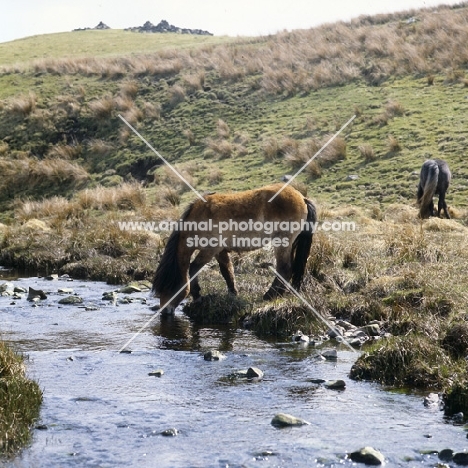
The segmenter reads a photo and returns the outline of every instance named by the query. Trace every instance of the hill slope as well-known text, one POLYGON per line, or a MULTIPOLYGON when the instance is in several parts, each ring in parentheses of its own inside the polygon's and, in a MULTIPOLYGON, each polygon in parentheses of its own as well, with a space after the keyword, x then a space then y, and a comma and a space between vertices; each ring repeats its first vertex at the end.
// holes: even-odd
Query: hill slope
POLYGON ((467 171, 464 166, 466 99, 467 28, 468 8, 463 5, 456 8, 443 8, 368 18, 263 38, 229 41, 225 38, 195 37, 168 34, 144 35, 120 31, 82 31, 2 44, 3 72, 0 76, 0 148, 2 168, 12 176, 1 183, 0 196, 4 207, 19 196, 42 197, 55 193, 72 194, 75 189, 97 182, 116 183, 120 178, 147 180, 149 189, 174 183, 153 172, 160 161, 117 117, 121 114, 171 162, 190 166, 190 176, 200 190, 241 189, 276 180, 286 173, 292 173, 355 113, 357 119, 340 135, 342 148, 322 158, 321 167, 312 163, 301 177, 313 197, 340 203, 414 203, 415 173, 426 157, 445 157, 453 168, 454 180, 449 201, 465 207, 468 192, 467 171), (16 174, 11 159, 27 162, 41 183, 18 184, 25 174, 16 174), (60 161, 61 174, 48 185, 43 167, 51 160, 60 161), (80 44, 73 56, 67 54, 71 43, 80 44), (357 174, 360 178, 346 183, 348 174, 357 174), (23 60, 22 64, 11 65, 14 58, 23 60))

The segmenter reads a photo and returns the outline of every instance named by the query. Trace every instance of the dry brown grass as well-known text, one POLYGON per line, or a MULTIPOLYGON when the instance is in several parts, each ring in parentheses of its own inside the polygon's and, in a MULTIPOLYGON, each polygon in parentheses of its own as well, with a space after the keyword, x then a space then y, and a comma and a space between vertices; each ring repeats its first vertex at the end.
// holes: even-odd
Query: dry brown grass
POLYGON ((20 95, 10 99, 6 106, 8 111, 11 115, 16 116, 23 118, 29 115, 36 109, 37 101, 37 96, 32 91, 26 95, 20 95))
POLYGON ((359 146, 358 149, 361 155, 364 159, 366 162, 370 162, 374 161, 378 158, 377 157, 374 150, 372 146, 368 144, 364 144, 359 146))
POLYGON ((173 85, 175 86, 170 87, 168 91, 168 101, 170 106, 174 108, 175 107, 186 99, 186 94, 185 90, 182 86, 178 85, 173 85))
POLYGON ((25 190, 44 189, 53 187, 68 186, 79 187, 85 183, 89 178, 89 174, 80 166, 72 162, 62 159, 52 159, 48 158, 42 160, 26 156, 21 159, 0 159, 0 170, 3 176, 0 181, 0 190, 5 195, 11 195, 20 193, 25 190))
POLYGON ((118 210, 123 209, 130 210, 143 207, 146 203, 146 195, 144 190, 140 184, 136 183, 125 183, 115 187, 107 188, 99 186, 92 189, 86 189, 78 193, 76 198, 78 203, 83 209, 112 210, 118 210))
POLYGON ((91 113, 96 119, 101 120, 105 120, 110 118, 115 108, 115 103, 114 99, 110 96, 106 96, 94 100, 88 103, 88 107, 91 113))
POLYGON ((78 144, 70 145, 59 144, 54 146, 48 151, 47 156, 48 158, 55 159, 71 160, 76 159, 81 155, 82 149, 82 145, 78 144))
POLYGON ((401 151, 402 148, 400 143, 398 139, 394 136, 389 134, 387 142, 388 149, 390 153, 396 153, 400 151, 401 151))
POLYGON ((145 117, 148 118, 156 119, 160 120, 161 114, 162 109, 160 104, 158 103, 146 102, 143 105, 143 112, 145 117))
POLYGON ((320 177, 323 168, 326 168, 341 160, 346 158, 346 141, 340 137, 336 137, 330 142, 332 135, 326 135, 321 139, 313 138, 299 142, 294 140, 294 144, 291 144, 285 155, 285 160, 294 168, 301 167, 307 163, 305 170, 310 177, 320 177))

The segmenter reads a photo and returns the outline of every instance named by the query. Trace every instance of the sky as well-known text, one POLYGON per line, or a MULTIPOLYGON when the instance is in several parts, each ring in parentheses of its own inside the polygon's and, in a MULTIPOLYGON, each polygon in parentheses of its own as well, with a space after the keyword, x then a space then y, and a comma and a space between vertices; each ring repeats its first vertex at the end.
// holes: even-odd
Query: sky
POLYGON ((253 36, 271 34, 284 30, 303 29, 338 20, 347 20, 365 14, 387 13, 442 4, 458 4, 461 0, 280 0, 84 0, 0 0, 0 43, 35 35, 69 31, 77 28, 94 27, 101 21, 112 28, 119 29, 141 25, 148 20, 155 24, 164 19, 178 27, 207 30, 216 35, 243 36, 253 36))

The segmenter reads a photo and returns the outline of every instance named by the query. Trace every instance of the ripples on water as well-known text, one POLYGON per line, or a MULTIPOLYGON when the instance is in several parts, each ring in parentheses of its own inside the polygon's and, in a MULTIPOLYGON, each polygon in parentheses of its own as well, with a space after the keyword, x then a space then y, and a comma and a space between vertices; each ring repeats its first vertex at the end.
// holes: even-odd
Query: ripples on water
POLYGON ((102 293, 116 288, 101 283, 48 281, 34 278, 19 280, 16 284, 50 291, 49 297, 36 308, 24 298, 11 305, 11 298, 0 297, 0 320, 2 337, 28 356, 28 374, 39 382, 45 393, 40 422, 47 430, 35 429, 32 445, 9 463, 9 467, 181 467, 273 467, 352 466, 345 453, 370 445, 382 451, 391 466, 435 466, 437 455, 421 455, 422 451, 450 448, 460 451, 466 446, 466 436, 462 428, 446 424, 440 411, 423 408, 421 396, 387 392, 373 384, 352 381, 346 376, 358 354, 340 349, 338 362, 315 360, 316 350, 261 340, 245 330, 193 326, 180 312, 172 319, 161 320, 157 314, 151 325, 130 344, 131 355, 117 352, 153 314, 147 305, 136 303, 121 305, 101 301, 102 293), (59 306, 57 289, 64 286, 71 287, 89 303, 99 304, 100 310, 90 312, 78 306, 59 306), (277 412, 290 413, 311 422, 308 426, 277 430, 269 423, 277 412), (258 366, 266 374, 262 382, 233 381, 226 378, 233 371, 258 366), (313 383, 312 379, 344 379, 348 385, 345 391, 332 391, 313 383), (226 359, 215 362, 203 361, 203 353, 208 349, 217 349, 226 353, 226 359), (163 437, 160 433, 169 427, 179 430, 177 437, 163 437), (157 368, 165 370, 162 377, 149 377, 148 373, 157 368))

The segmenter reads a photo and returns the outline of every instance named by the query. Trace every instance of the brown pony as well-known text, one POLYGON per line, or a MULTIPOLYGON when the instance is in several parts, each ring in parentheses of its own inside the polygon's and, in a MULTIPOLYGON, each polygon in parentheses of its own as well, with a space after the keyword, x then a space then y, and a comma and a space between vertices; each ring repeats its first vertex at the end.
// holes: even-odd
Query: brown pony
MULTIPOLYGON (((213 194, 205 195, 206 202, 198 199, 190 205, 181 217, 178 229, 174 230, 170 236, 155 275, 153 283, 153 293, 160 298, 161 311, 171 314, 184 298, 190 293, 195 301, 200 298, 200 288, 197 277, 193 278, 214 256, 217 261, 222 275, 226 282, 229 292, 235 295, 238 293, 234 277, 234 271, 229 252, 249 251, 268 246, 274 247, 277 272, 297 289, 300 287, 311 246, 316 220, 316 212, 314 204, 292 187, 275 184, 258 189, 229 194, 213 194), (191 263, 192 255, 195 251, 199 251, 191 263)), ((286 287, 279 278, 275 278, 271 286, 264 296, 265 300, 276 298, 285 292, 286 287)))

